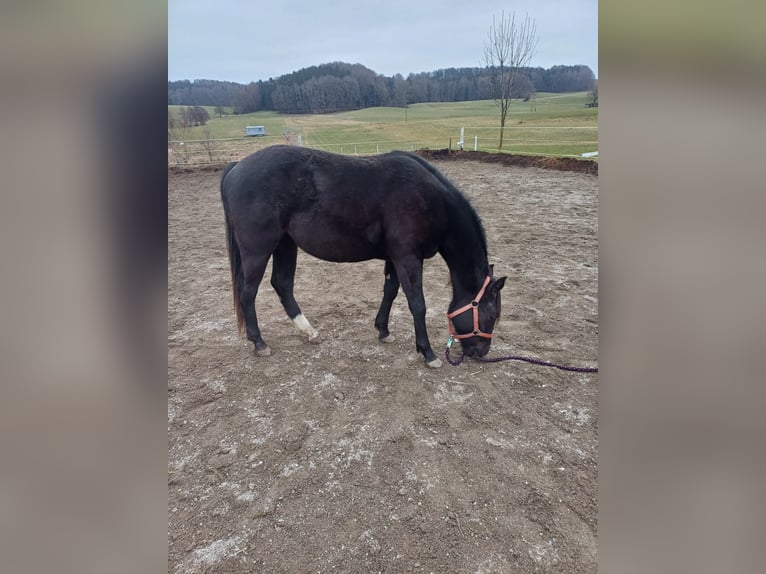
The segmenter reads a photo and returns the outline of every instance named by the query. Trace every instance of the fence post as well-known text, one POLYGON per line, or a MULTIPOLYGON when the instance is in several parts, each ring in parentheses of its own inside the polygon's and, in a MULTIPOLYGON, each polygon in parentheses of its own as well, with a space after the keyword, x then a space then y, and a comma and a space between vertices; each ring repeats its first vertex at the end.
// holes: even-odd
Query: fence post
POLYGON ((477 151, 478 149, 478 137, 479 136, 475 135, 474 142, 474 151, 477 151))

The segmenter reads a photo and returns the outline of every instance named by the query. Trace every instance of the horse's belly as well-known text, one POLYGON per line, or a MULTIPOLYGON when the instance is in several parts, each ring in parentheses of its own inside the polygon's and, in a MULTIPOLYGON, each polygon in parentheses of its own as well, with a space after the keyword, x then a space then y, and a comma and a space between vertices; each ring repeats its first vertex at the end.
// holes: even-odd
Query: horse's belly
POLYGON ((382 251, 376 250, 361 244, 354 245, 348 244, 341 249, 327 249, 320 245, 313 243, 309 245, 298 245, 302 250, 315 257, 326 261, 339 262, 353 262, 364 261, 372 259, 384 259, 385 257, 382 251))
POLYGON ((353 262, 381 258, 385 258, 385 251, 382 241, 382 235, 372 228, 359 230, 353 233, 341 229, 320 225, 290 227, 290 234, 297 245, 308 254, 323 260, 338 262, 353 262))

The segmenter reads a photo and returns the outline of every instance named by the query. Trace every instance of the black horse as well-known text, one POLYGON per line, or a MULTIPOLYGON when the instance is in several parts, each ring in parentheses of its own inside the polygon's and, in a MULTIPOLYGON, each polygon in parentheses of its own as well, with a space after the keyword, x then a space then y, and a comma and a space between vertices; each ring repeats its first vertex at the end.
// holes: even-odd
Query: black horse
POLYGON ((449 267, 453 292, 449 318, 450 335, 460 340, 466 355, 483 357, 489 350, 493 328, 501 310, 500 293, 506 277, 494 278, 492 266, 488 264, 486 238, 478 215, 460 191, 442 174, 422 158, 412 153, 396 152, 370 157, 351 157, 306 148, 280 145, 266 148, 226 167, 221 178, 221 193, 225 216, 235 309, 240 333, 245 325, 247 338, 254 343, 256 354, 267 355, 271 352, 261 335, 256 316, 255 298, 269 259, 273 255, 271 283, 295 326, 313 342, 319 335, 304 316, 292 294, 298 247, 321 260, 351 262, 374 259, 385 260, 383 298, 374 323, 382 342, 393 341, 388 328, 390 310, 401 284, 414 320, 417 348, 430 368, 442 365, 432 350, 426 331, 426 309, 422 283, 423 260, 440 253, 449 267))

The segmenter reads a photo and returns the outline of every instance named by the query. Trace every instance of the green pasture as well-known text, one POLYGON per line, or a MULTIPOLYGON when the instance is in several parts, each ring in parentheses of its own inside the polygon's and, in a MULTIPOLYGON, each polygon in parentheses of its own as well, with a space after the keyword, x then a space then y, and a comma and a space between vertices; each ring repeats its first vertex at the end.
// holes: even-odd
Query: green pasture
MULTIPOLYGON (((455 149, 460 136, 460 127, 464 128, 464 149, 472 150, 477 136, 479 151, 498 151, 499 133, 499 109, 493 100, 482 101, 414 104, 404 108, 379 107, 320 115, 290 115, 267 111, 240 115, 214 116, 214 107, 206 107, 211 117, 207 125, 172 131, 170 140, 184 140, 188 151, 196 140, 227 140, 218 142, 220 149, 229 148, 227 159, 244 156, 252 150, 275 143, 291 141, 295 143, 299 132, 303 145, 337 152, 365 154, 388 151, 392 149, 447 148, 451 144, 455 149), (263 137, 245 138, 245 127, 249 125, 264 125, 267 135, 263 137)), ((535 102, 513 101, 505 132, 503 152, 553 155, 575 155, 598 150, 598 109, 584 107, 590 96, 587 92, 565 94, 539 93, 535 102)), ((168 106, 169 112, 177 114, 179 106, 168 106)))

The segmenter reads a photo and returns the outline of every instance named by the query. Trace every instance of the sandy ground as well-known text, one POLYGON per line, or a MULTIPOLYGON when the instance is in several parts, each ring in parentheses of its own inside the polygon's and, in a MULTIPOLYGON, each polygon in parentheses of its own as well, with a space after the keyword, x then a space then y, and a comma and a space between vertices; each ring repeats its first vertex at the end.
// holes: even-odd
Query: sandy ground
MULTIPOLYGON (((321 337, 319 345, 305 342, 284 313, 268 281, 263 282, 256 302, 263 336, 272 348, 271 357, 255 357, 251 343, 236 334, 217 172, 169 174, 168 472, 169 536, 168 571, 174 573, 231 572, 423 572, 446 573, 535 572, 595 572, 597 568, 597 377, 515 362, 489 364, 467 361, 458 367, 427 368, 415 350, 412 320, 401 292, 394 305, 390 324, 396 343, 379 344, 373 322, 382 293, 383 263, 333 264, 299 254, 295 297, 321 337)), ((597 365, 598 315, 597 177, 589 174, 438 159, 434 163, 472 200, 485 225, 495 275, 507 275, 502 312, 490 356, 520 354, 584 367, 597 365)), ((448 337, 445 313, 451 295, 446 266, 439 256, 425 263, 425 283, 429 336, 438 355, 448 337)))

